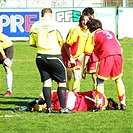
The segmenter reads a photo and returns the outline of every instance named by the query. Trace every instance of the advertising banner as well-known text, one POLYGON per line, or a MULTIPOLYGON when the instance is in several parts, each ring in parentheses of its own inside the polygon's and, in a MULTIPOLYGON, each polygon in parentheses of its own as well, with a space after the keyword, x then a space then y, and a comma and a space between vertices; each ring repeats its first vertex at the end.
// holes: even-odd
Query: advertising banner
MULTIPOLYGON (((67 8, 69 9, 64 8, 60 8, 58 9, 53 9, 54 13, 55 12, 54 16, 55 20, 59 23, 59 28, 64 38, 65 38, 67 34, 71 27, 72 27, 77 24, 78 24, 79 19, 83 9, 85 8, 67 8)), ((94 8, 95 14, 95 18, 101 20, 104 29, 110 30, 114 32, 116 35, 116 23, 115 18, 116 14, 116 10, 113 6, 112 8, 94 8)))
MULTIPOLYGON (((42 9, 1 9, 0 16, 0 32, 2 32, 10 37, 11 37, 12 40, 28 40, 29 33, 30 27, 33 23, 40 19, 41 14, 40 13, 42 9)), ((52 8, 53 12, 53 18, 57 23, 58 21, 58 28, 63 36, 64 40, 66 36, 71 27, 72 27, 79 23, 78 22, 83 9, 85 8, 77 7, 79 8, 52 8)), ((112 8, 94 8, 95 14, 95 18, 99 19, 101 20, 103 24, 103 28, 105 29, 112 30, 115 34, 116 32, 116 28, 115 17, 116 11, 115 7, 110 7, 112 8)))
POLYGON ((26 9, 3 9, 2 11, 1 9, 0 16, 0 32, 2 32, 10 37, 11 37, 12 40, 27 40, 27 38, 29 35, 29 31, 30 27, 34 22, 38 20, 40 15, 38 11, 37 9, 37 11, 32 9, 33 10, 29 9, 28 10, 26 9))

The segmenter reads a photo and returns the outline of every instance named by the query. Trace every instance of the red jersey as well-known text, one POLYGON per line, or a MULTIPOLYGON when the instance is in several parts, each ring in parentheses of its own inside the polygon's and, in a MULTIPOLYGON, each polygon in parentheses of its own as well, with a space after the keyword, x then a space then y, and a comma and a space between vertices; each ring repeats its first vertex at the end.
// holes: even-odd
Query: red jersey
POLYGON ((117 54, 121 55, 122 54, 121 51, 121 47, 113 32, 112 31, 102 30, 99 29, 93 32, 89 35, 89 38, 86 45, 85 52, 86 54, 90 55, 90 53, 92 53, 93 50, 94 52, 99 59, 100 60, 111 55, 119 55, 117 54))
MULTIPOLYGON (((96 105, 96 94, 95 90, 91 90, 93 91, 79 92, 75 92, 77 93, 71 92, 67 92, 66 99, 66 107, 74 111, 89 111, 93 109, 96 105), (72 96, 69 96, 70 95, 72 96), (69 102, 70 101, 72 102, 69 102)), ((55 110, 59 110, 60 108, 60 104, 56 90, 54 93, 53 91, 52 98, 52 109, 55 110)), ((100 97, 102 110, 106 110, 105 109, 107 105, 107 100, 105 96, 106 95, 104 95, 100 93, 99 94, 100 97)))

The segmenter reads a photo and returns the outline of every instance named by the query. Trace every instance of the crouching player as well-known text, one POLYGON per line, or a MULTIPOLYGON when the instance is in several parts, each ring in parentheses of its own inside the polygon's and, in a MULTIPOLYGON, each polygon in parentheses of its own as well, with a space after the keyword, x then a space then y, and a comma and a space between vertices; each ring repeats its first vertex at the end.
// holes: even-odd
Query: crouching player
MULTIPOLYGON (((96 105, 96 91, 94 90, 90 90, 92 91, 80 92, 71 92, 67 91, 66 104, 67 104, 66 107, 74 112, 80 111, 79 112, 93 111, 93 110, 96 105)), ((14 112, 23 111, 39 111, 46 110, 46 107, 45 100, 42 96, 42 98, 38 98, 30 102, 25 106, 17 107, 19 108, 14 109, 14 112)), ((101 111, 108 110, 118 110, 118 104, 111 98, 106 99, 105 95, 99 93, 99 98, 101 101, 101 107, 102 105, 101 111)), ((52 101, 51 106, 54 111, 59 111, 60 107, 60 103, 58 98, 57 91, 53 91, 52 96, 52 101)))
POLYGON ((9 37, 2 33, 0 33, 0 64, 3 64, 3 66, 5 70, 6 74, 7 90, 5 94, 3 95, 6 96, 11 96, 12 94, 12 83, 13 77, 11 68, 13 56, 13 48, 14 50, 13 45, 13 43, 10 39, 9 37))

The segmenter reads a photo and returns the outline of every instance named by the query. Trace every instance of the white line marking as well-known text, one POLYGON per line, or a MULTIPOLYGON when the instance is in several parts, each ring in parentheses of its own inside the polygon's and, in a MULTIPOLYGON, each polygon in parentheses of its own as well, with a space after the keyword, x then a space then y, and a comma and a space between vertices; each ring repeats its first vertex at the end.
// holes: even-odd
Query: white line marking
MULTIPOLYGON (((30 59, 32 60, 13 60, 14 63, 14 61, 17 62, 31 62, 36 60, 34 59, 30 59)), ((133 58, 129 58, 125 59, 122 60, 126 60, 130 60, 128 61, 133 60, 133 58)))

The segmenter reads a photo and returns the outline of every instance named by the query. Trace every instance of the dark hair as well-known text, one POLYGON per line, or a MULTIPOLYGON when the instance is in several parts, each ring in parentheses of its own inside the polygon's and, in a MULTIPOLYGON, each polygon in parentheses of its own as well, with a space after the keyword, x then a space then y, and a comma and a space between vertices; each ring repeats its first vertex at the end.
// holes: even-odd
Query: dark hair
POLYGON ((106 110, 118 110, 118 103, 113 100, 112 98, 108 98, 107 101, 108 99, 108 104, 106 108, 106 110))
POLYGON ((92 19, 92 17, 87 15, 83 15, 83 13, 80 17, 79 22, 79 26, 82 27, 82 21, 84 18, 84 16, 86 16, 90 19, 92 19))
POLYGON ((91 19, 86 23, 88 24, 86 24, 88 28, 90 31, 91 32, 92 32, 98 29, 98 28, 102 29, 102 24, 100 20, 96 19, 91 19))
POLYGON ((50 8, 43 8, 41 12, 41 17, 43 17, 45 13, 52 13, 52 9, 50 8))
POLYGON ((85 15, 81 15, 79 21, 79 26, 82 27, 82 21, 85 15))
POLYGON ((82 12, 82 14, 88 16, 86 15, 90 15, 94 14, 94 12, 93 8, 89 7, 88 7, 84 8, 84 10, 82 12))

